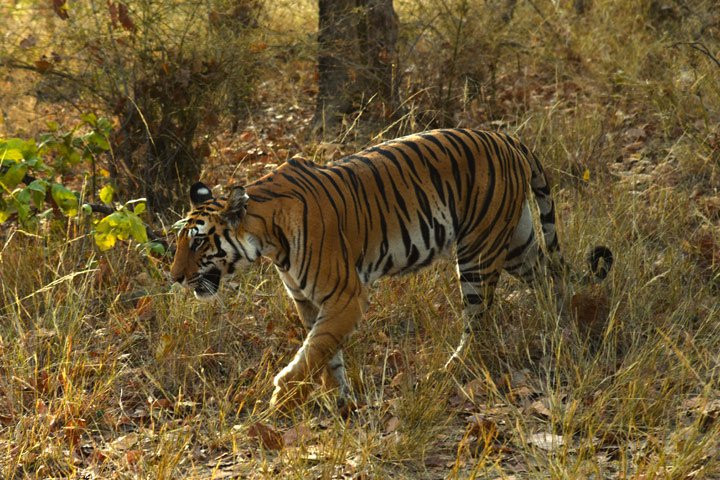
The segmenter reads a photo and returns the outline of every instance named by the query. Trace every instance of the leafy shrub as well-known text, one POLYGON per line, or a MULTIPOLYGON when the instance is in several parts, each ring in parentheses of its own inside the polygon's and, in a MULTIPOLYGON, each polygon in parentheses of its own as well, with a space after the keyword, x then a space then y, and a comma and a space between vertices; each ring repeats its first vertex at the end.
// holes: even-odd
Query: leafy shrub
POLYGON ((57 2, 54 11, 46 11, 48 25, 53 25, 53 33, 45 39, 40 29, 23 40, 26 47, 10 52, 11 65, 40 72, 55 96, 81 108, 98 108, 119 118, 117 131, 109 139, 114 153, 109 169, 120 191, 129 197, 140 193, 148 199, 149 207, 157 211, 171 205, 185 185, 198 178, 203 158, 209 154, 208 142, 201 137, 212 133, 224 117, 229 117, 236 126, 250 102, 258 55, 265 49, 255 42, 260 4, 254 0, 164 1, 131 0, 100 2, 57 2))
MULTIPOLYGON (((102 251, 112 248, 118 240, 132 239, 143 244, 149 242, 145 225, 139 217, 145 209, 144 199, 131 201, 117 209, 111 207, 114 188, 109 182, 100 189, 99 196, 104 205, 82 204, 83 194, 89 181, 92 196, 97 179, 96 157, 110 150, 109 136, 112 128, 109 120, 91 114, 83 116, 83 124, 67 132, 62 132, 56 124, 50 124, 51 131, 40 135, 37 140, 17 138, 0 139, 0 223, 15 221, 23 228, 36 231, 42 223, 58 217, 76 218, 80 215, 88 216, 94 212, 105 213, 104 217, 95 221, 94 236, 97 245, 102 251), (79 177, 85 180, 63 183, 64 178, 75 179, 79 177), (78 131, 83 127, 89 128, 84 134, 78 131)), ((100 169, 100 176, 107 175, 106 170, 100 169)))

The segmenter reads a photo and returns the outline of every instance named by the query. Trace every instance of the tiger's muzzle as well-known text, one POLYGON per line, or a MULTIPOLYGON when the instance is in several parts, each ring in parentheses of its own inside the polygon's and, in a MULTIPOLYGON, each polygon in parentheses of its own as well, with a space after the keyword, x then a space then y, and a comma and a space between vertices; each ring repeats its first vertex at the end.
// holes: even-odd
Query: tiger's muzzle
POLYGON ((212 268, 208 271, 197 275, 187 282, 187 286, 193 290, 197 299, 208 299, 216 295, 219 288, 221 277, 221 271, 217 268, 212 268))

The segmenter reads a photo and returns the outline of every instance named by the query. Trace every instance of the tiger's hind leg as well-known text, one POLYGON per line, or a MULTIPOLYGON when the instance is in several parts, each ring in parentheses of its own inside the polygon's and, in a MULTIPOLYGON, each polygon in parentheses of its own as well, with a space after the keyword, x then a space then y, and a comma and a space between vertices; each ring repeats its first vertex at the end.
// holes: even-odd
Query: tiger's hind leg
POLYGON ((539 245, 532 220, 532 216, 528 202, 526 201, 523 206, 522 214, 519 222, 512 236, 507 257, 505 263, 504 268, 508 273, 530 285, 534 285, 534 280, 546 262, 545 256, 541 250, 539 245))
POLYGON ((564 289, 564 281, 562 273, 564 263, 560 254, 556 237, 553 229, 552 236, 553 242, 548 248, 551 258, 541 249, 533 223, 532 216, 527 200, 523 206, 522 215, 510 241, 509 251, 505 261, 504 268, 508 273, 519 279, 532 288, 544 282, 551 281, 554 295, 558 304, 558 308, 561 308, 565 294, 564 289))
POLYGON ((480 253, 466 242, 458 242, 457 253, 457 271, 463 303, 463 330, 460 343, 446 363, 445 368, 449 368, 459 360, 473 335, 477 330, 493 303, 495 288, 498 282, 507 252, 507 246, 501 247, 496 253, 490 252, 480 253))

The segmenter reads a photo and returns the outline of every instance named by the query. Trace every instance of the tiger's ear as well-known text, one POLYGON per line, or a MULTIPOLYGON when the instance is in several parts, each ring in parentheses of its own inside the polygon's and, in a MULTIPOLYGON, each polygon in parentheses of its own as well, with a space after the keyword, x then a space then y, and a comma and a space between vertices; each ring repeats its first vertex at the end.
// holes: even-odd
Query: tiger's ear
POLYGON ((231 226, 236 226, 243 218, 245 214, 247 202, 249 198, 243 186, 233 186, 229 194, 226 205, 221 214, 222 218, 231 226))
POLYGON ((191 186, 190 191, 190 198, 192 206, 195 207, 213 198, 211 189, 201 182, 197 182, 191 186))

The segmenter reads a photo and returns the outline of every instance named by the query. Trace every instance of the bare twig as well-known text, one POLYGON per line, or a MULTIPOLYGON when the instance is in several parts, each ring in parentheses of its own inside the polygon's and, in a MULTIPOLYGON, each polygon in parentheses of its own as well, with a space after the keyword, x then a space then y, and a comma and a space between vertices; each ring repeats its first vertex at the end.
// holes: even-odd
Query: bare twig
MULTIPOLYGON (((2 64, 5 68, 27 70, 42 75, 50 75, 62 78, 77 83, 81 84, 86 87, 88 86, 83 82, 81 78, 77 76, 64 71, 51 68, 47 70, 42 70, 34 65, 26 63, 14 61, 7 61, 2 64)), ((88 87, 89 92, 106 102, 110 102, 110 98, 88 87)))
POLYGON ((720 60, 710 52, 709 48, 705 44, 701 42, 678 42, 671 45, 674 47, 681 45, 686 45, 700 52, 706 56, 720 68, 720 60))

